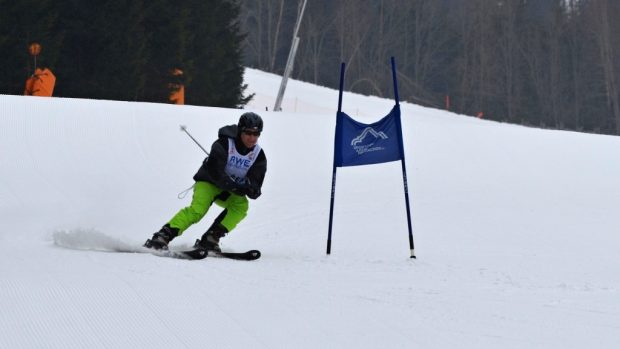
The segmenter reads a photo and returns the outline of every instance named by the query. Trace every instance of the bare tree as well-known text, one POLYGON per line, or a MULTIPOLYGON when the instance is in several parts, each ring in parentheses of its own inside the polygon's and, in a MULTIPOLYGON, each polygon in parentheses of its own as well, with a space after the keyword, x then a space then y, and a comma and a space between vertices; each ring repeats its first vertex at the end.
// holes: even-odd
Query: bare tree
MULTIPOLYGON (((599 48, 600 60, 600 64, 603 69, 607 103, 608 107, 612 114, 615 125, 615 130, 616 134, 620 134, 620 100, 616 68, 614 62, 618 60, 616 59, 613 44, 612 30, 609 16, 611 7, 608 0, 593 0, 593 18, 596 25, 596 42, 599 48)), ((616 30, 615 34, 617 39, 618 33, 616 30)))
POLYGON ((501 98, 504 102, 505 118, 509 121, 513 122, 517 121, 520 101, 520 88, 519 60, 518 23, 520 8, 520 4, 515 1, 506 1, 498 5, 498 49, 497 54, 498 58, 502 63, 502 68, 497 77, 498 87, 502 94, 501 98))
MULTIPOLYGON (((485 118, 553 127, 620 134, 620 21, 613 20, 620 12, 620 1, 602 0, 424 0, 313 0, 308 3, 300 34, 301 39, 293 77, 337 88, 339 63, 347 63, 345 88, 356 92, 391 97, 391 77, 389 73, 389 56, 396 56, 401 98, 428 106, 442 107, 445 94, 451 95, 451 109, 457 112, 473 115, 483 112, 485 118)), ((247 65, 278 73, 284 66, 299 1, 269 0, 242 1, 244 12, 242 23, 247 33, 245 52, 247 65)))
POLYGON ((457 8, 458 14, 455 19, 459 24, 459 31, 461 35, 459 55, 457 59, 454 73, 458 75, 458 83, 456 90, 460 97, 459 109, 476 113, 481 112, 488 113, 489 108, 487 101, 492 100, 498 92, 492 88, 493 66, 497 63, 494 58, 496 50, 493 46, 496 40, 493 34, 492 19, 493 7, 485 0, 472 0, 460 4, 457 8))
POLYGON ((286 39, 290 38, 294 22, 291 18, 295 13, 297 7, 291 1, 287 2, 283 0, 260 0, 242 2, 242 10, 241 22, 247 34, 245 45, 249 57, 245 60, 251 65, 264 70, 273 71, 277 68, 284 69, 283 65, 280 61, 285 61, 288 53, 288 42, 286 39))
POLYGON ((323 72, 331 70, 330 67, 325 67, 325 61, 334 54, 329 52, 330 48, 330 36, 334 34, 334 26, 337 19, 333 14, 334 8, 337 3, 329 2, 321 6, 308 6, 304 20, 301 27, 302 35, 303 39, 300 43, 299 53, 296 65, 296 77, 302 77, 306 76, 308 80, 316 84, 322 84, 323 72))

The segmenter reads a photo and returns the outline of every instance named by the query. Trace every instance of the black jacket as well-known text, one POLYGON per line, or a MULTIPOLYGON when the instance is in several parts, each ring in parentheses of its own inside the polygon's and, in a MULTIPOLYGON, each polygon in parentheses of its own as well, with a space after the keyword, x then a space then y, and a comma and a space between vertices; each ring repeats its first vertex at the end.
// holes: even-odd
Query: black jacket
POLYGON ((264 150, 262 148, 254 163, 250 168, 246 176, 247 182, 242 185, 236 183, 225 173, 225 169, 228 159, 228 153, 229 147, 228 138, 233 138, 235 142, 235 146, 238 152, 243 155, 247 154, 251 149, 246 148, 241 141, 239 135, 237 125, 230 125, 220 128, 218 135, 218 139, 213 144, 209 156, 204 160, 202 165, 193 178, 196 181, 204 181, 212 183, 221 189, 227 191, 240 195, 246 195, 252 199, 258 198, 261 194, 261 189, 265 175, 267 166, 267 162, 264 150))

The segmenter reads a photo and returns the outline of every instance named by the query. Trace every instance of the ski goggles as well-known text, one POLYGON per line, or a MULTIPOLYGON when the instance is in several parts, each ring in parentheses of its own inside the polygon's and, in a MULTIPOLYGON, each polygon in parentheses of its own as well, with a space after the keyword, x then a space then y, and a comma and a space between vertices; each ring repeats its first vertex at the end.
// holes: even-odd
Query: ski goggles
POLYGON ((261 134, 261 132, 259 131, 247 130, 243 130, 242 133, 246 134, 246 135, 259 137, 261 134))

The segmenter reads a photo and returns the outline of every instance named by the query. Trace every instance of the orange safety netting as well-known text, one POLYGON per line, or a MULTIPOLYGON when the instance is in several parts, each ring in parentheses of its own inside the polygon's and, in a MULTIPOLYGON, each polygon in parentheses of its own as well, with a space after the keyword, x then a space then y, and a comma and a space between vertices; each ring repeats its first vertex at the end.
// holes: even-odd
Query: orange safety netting
POLYGON ((32 76, 26 81, 26 85, 24 95, 40 96, 44 96, 51 97, 53 93, 54 88, 56 79, 55 75, 48 68, 40 69, 42 68, 37 68, 32 76))
POLYGON ((174 104, 178 104, 183 105, 184 103, 184 86, 182 85, 176 85, 171 91, 169 97, 169 101, 174 104))

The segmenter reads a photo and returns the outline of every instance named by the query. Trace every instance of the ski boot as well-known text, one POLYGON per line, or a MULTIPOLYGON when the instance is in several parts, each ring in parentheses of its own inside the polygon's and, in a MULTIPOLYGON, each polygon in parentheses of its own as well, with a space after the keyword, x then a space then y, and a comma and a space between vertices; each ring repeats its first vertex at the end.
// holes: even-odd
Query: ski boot
POLYGON ((224 226, 219 223, 214 223, 201 238, 202 239, 197 240, 194 246, 196 249, 200 248, 204 249, 208 251, 213 251, 217 253, 222 253, 219 244, 220 238, 224 237, 228 231, 224 226))
POLYGON ((162 227, 160 231, 154 233, 152 238, 145 241, 144 247, 151 248, 157 250, 168 250, 168 246, 169 242, 177 236, 179 231, 177 228, 172 228, 168 223, 162 227))

